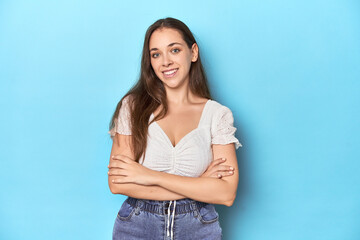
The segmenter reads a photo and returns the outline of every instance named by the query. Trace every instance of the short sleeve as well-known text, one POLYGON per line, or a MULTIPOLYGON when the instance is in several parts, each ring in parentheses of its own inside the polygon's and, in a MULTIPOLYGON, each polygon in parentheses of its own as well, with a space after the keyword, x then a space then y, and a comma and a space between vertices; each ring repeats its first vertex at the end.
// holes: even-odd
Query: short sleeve
POLYGON ((233 115, 231 111, 228 107, 224 106, 222 106, 216 113, 214 121, 212 125, 212 138, 211 143, 214 144, 224 144, 235 143, 235 148, 237 149, 242 146, 242 145, 235 136, 235 133, 237 129, 233 126, 234 120, 233 115))
POLYGON ((120 108, 118 117, 114 119, 114 127, 109 131, 108 132, 111 136, 112 139, 115 136, 116 132, 123 135, 131 135, 131 122, 130 113, 129 96, 127 96, 123 99, 122 103, 121 108, 120 108))

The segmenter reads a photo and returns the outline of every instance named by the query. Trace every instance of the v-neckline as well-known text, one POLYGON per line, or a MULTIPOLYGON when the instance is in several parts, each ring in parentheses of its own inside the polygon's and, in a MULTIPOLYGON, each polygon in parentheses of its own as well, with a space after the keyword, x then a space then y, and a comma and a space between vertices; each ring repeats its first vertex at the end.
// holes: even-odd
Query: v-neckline
MULTIPOLYGON (((175 146, 172 143, 169 137, 168 136, 158 123, 156 121, 152 122, 157 126, 164 136, 169 144, 172 148, 173 149, 177 148, 182 141, 191 134, 200 128, 201 123, 203 118, 205 114, 206 108, 208 104, 211 100, 212 99, 208 99, 203 108, 201 114, 199 121, 197 125, 197 127, 190 131, 186 134, 179 140, 175 146)), ((153 113, 151 114, 152 118, 154 118, 154 114, 153 113)))

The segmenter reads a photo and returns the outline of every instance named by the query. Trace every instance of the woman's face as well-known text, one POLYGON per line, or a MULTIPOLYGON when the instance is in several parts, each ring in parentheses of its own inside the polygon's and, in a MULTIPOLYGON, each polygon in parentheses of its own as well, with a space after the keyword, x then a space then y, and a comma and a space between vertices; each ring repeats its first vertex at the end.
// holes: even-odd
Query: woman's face
POLYGON ((165 87, 174 88, 181 87, 184 83, 189 81, 189 74, 191 63, 197 61, 198 52, 198 48, 195 42, 190 50, 180 34, 177 30, 169 28, 162 28, 154 31, 150 38, 149 44, 151 63, 154 72, 163 83, 165 87))

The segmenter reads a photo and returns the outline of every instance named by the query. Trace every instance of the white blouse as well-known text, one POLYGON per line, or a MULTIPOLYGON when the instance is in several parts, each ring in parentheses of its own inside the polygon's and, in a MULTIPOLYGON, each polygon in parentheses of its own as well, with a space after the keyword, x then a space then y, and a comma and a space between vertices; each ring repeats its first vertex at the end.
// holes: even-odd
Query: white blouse
MULTIPOLYGON (((184 136, 174 147, 166 134, 159 125, 155 122, 149 125, 148 132, 147 146, 145 153, 145 160, 142 156, 139 160, 139 163, 148 168, 155 170, 183 176, 194 177, 199 177, 204 173, 213 159, 211 144, 225 144, 234 143, 237 150, 242 145, 235 136, 236 129, 233 125, 234 120, 231 110, 227 107, 215 101, 209 99, 206 103, 203 109, 198 127, 194 129, 184 136)), ((131 135, 131 131, 129 105, 129 95, 123 101, 118 117, 115 121, 115 127, 108 132, 113 139, 116 132, 125 135, 131 135)), ((149 122, 154 118, 153 114, 150 115, 149 122)))

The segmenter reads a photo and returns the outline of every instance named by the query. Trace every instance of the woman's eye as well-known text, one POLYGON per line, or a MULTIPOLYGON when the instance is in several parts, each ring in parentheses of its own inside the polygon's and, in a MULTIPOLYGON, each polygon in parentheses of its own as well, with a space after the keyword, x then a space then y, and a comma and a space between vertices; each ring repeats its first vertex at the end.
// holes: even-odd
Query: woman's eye
POLYGON ((157 53, 153 54, 152 55, 153 59, 154 58, 158 57, 159 54, 157 53))
POLYGON ((180 50, 176 48, 172 50, 172 52, 176 53, 180 51, 180 50))

